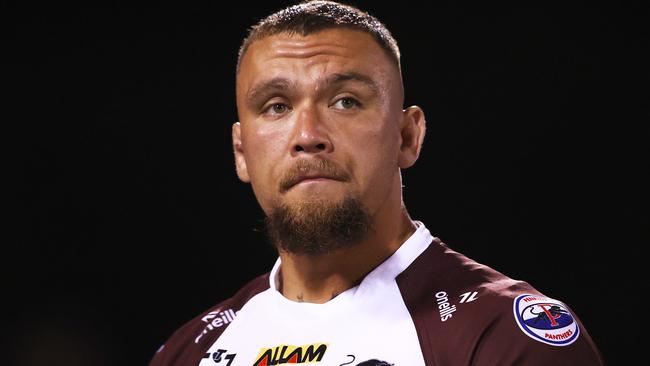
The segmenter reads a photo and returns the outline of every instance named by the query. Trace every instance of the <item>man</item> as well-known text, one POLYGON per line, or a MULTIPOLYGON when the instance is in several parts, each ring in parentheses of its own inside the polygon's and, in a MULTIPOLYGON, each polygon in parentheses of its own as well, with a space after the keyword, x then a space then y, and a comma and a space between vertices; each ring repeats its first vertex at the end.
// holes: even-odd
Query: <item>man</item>
POLYGON ((562 302, 546 297, 525 282, 515 281, 452 250, 430 234, 423 223, 411 219, 403 203, 400 170, 412 166, 418 158, 425 133, 424 112, 416 106, 404 109, 399 50, 393 37, 377 19, 355 8, 323 0, 294 5, 257 23, 241 47, 237 68, 236 94, 239 122, 233 125, 232 135, 237 174, 242 181, 250 184, 266 216, 268 234, 280 256, 270 273, 253 280, 233 297, 204 312, 177 331, 155 355, 150 365, 273 365, 299 363, 333 365, 602 365, 597 349, 575 314, 562 302))

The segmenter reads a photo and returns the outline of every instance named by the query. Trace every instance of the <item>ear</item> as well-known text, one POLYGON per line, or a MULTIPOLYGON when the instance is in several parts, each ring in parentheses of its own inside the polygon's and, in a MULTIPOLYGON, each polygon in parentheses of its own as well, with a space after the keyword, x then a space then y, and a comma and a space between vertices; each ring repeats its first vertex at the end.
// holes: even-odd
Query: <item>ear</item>
POLYGON ((402 111, 402 123, 400 127, 401 143, 398 161, 399 167, 403 169, 410 167, 415 163, 419 156, 425 135, 426 127, 426 123, 423 110, 416 106, 412 106, 402 111))
POLYGON ((241 127, 239 122, 235 122, 232 127, 232 141, 234 153, 235 162, 236 170, 238 176, 240 180, 246 183, 250 183, 250 178, 248 173, 247 168, 241 136, 241 127))

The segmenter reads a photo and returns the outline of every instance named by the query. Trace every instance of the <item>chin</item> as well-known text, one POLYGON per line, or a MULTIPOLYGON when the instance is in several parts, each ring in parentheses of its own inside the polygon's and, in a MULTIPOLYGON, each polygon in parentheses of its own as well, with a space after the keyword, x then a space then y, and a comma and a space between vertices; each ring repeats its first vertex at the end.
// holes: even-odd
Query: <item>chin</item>
POLYGON ((272 212, 267 217, 265 221, 269 238, 279 250, 297 254, 319 255, 329 253, 335 250, 356 245, 362 241, 370 229, 371 220, 369 215, 359 200, 351 196, 344 197, 334 201, 326 196, 316 195, 307 200, 303 199, 294 203, 287 203, 273 208, 272 212))

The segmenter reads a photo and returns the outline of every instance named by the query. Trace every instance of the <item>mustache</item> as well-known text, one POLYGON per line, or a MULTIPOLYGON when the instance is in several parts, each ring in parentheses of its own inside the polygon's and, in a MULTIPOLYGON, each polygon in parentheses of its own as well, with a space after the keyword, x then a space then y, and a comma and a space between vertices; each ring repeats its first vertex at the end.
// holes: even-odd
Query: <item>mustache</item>
POLYGON ((297 161, 290 169, 285 172, 280 180, 279 186, 282 193, 287 191, 293 186, 302 180, 304 176, 317 176, 342 181, 349 181, 350 177, 345 170, 332 161, 321 158, 314 158, 312 159, 302 159, 297 161))

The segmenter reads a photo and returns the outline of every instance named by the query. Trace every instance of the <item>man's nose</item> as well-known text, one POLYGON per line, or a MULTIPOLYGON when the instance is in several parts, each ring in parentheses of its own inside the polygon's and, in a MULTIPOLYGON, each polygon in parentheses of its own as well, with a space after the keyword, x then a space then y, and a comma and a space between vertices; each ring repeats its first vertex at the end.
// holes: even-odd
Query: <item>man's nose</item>
POLYGON ((327 128, 315 107, 309 107, 300 111, 296 117, 297 118, 294 129, 294 139, 292 149, 292 155, 307 153, 308 154, 315 154, 325 152, 332 152, 333 146, 327 128))

